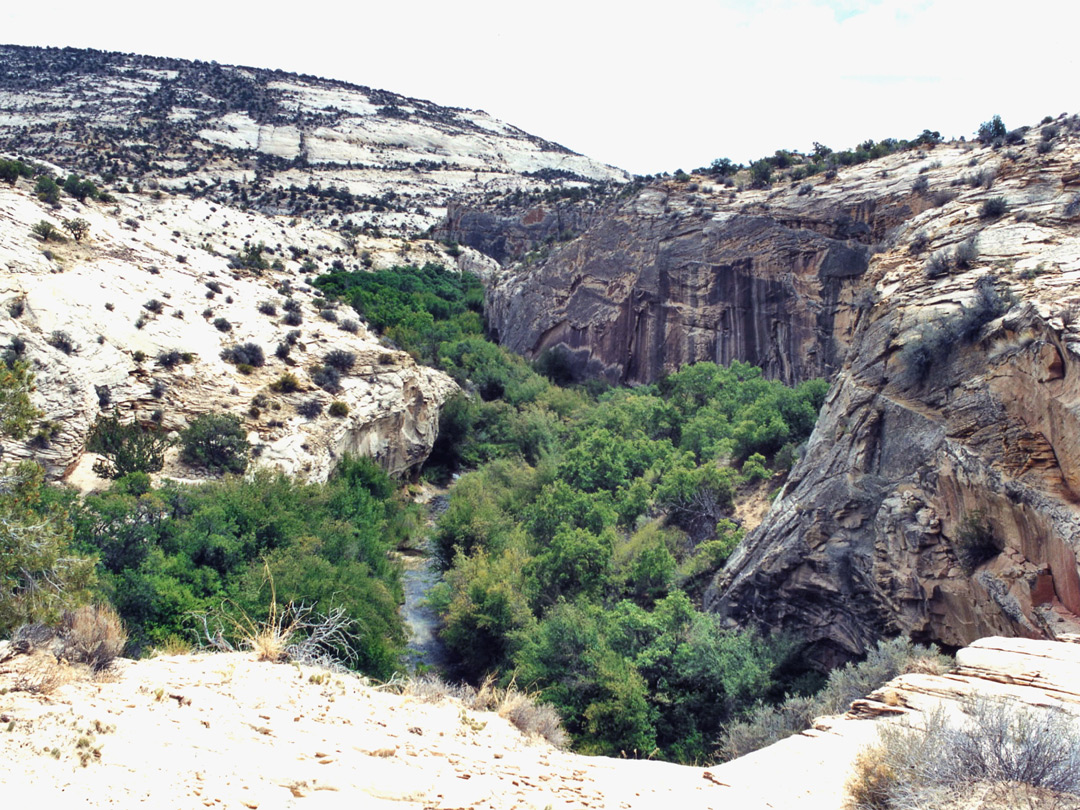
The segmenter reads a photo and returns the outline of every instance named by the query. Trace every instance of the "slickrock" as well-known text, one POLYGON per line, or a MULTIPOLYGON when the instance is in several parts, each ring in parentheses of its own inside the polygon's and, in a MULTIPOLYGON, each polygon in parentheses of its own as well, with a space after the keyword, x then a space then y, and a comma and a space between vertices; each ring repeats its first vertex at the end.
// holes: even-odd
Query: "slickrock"
POLYGON ((36 48, 0 45, 0 151, 61 164, 67 171, 118 176, 147 188, 181 190, 221 203, 243 205, 266 215, 301 216, 331 227, 346 221, 359 228, 411 236, 437 223, 452 196, 519 189, 544 191, 556 187, 627 181, 626 173, 529 134, 482 111, 444 106, 383 90, 287 72, 175 59, 69 48, 36 48))
MULTIPOLYGON (((1056 707, 1080 716, 1080 644, 988 637, 959 652, 957 671, 939 676, 910 674, 891 681, 843 716, 818 718, 815 727, 738 760, 703 769, 649 761, 578 756, 525 735, 496 713, 472 711, 450 697, 433 702, 375 687, 356 677, 299 666, 258 663, 248 654, 204 654, 122 662, 98 681, 76 673, 48 695, 9 690, 0 695, 0 773, 6 801, 87 806, 198 808, 207 805, 245 807, 497 808, 746 808, 805 808, 839 810, 844 807, 844 785, 858 750, 876 739, 878 724, 902 722, 918 727, 924 713, 939 707, 956 716, 973 696, 1004 697, 1035 708, 1056 707)), ((11 689, 31 659, 19 655, 0 662, 0 688, 11 689)))

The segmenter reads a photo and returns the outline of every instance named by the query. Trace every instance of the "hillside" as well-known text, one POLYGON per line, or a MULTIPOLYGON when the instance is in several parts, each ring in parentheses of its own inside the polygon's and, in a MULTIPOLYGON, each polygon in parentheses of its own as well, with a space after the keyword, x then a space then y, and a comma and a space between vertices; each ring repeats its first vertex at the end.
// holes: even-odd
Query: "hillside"
MULTIPOLYGON (((435 438, 439 405, 456 386, 449 378, 380 343, 350 311, 327 310, 302 277, 301 261, 330 262, 342 256, 341 237, 305 222, 293 224, 201 200, 119 194, 108 204, 67 199, 56 209, 38 199, 24 180, 12 187, 0 186, 0 340, 6 346, 16 339, 36 378, 35 400, 50 428, 30 442, 3 440, 7 459, 32 457, 83 486, 94 486, 93 454, 84 455, 87 436, 97 416, 115 411, 145 424, 159 423, 166 431, 180 430, 201 413, 227 411, 240 415, 260 462, 315 480, 325 480, 334 458, 345 452, 364 452, 381 460, 394 473, 404 473, 421 465, 435 438), (311 379, 327 353, 336 350, 353 353, 356 362, 334 392, 319 388, 311 379), (251 342, 262 348, 266 364, 247 370, 221 359, 223 349, 251 342), (326 408, 337 399, 349 407, 345 417, 301 416, 296 407, 313 399, 326 408), (264 269, 236 267, 235 256, 265 244, 264 269), (77 242, 63 234, 62 222, 73 217, 89 222, 89 235, 77 242), (286 372, 298 377, 296 391, 275 393, 269 387, 286 372), (54 224, 59 237, 43 241, 31 228, 42 220, 54 224), (174 351, 191 356, 185 362, 161 362, 162 356, 174 351), (298 318, 287 318, 286 301, 296 302, 298 318), (293 341, 285 357, 275 355, 275 346, 293 341)), ((422 262, 439 255, 418 249, 393 256, 396 261, 422 262)), ((177 449, 171 450, 165 473, 184 478, 194 474, 176 464, 177 449)))
POLYGON ((110 185, 175 191, 276 216, 304 217, 330 228, 347 223, 360 232, 410 235, 422 232, 440 219, 451 196, 520 189, 539 190, 626 181, 626 173, 524 132, 481 111, 446 107, 377 89, 279 71, 78 49, 47 49, 0 45, 0 152, 56 163, 65 169, 106 179, 110 185))

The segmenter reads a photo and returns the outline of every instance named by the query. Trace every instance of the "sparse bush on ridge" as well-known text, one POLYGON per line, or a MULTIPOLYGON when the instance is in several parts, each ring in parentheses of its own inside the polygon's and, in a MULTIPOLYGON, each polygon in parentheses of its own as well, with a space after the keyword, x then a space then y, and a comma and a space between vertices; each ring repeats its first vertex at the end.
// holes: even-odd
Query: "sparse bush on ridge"
POLYGON ((265 357, 262 347, 252 341, 228 347, 221 352, 221 358, 227 362, 238 366, 243 365, 254 367, 261 367, 265 365, 265 357))
MULTIPOLYGON (((878 742, 860 752, 846 790, 856 810, 930 810, 950 806, 979 785, 996 785, 1019 801, 1029 787, 1051 792, 1050 802, 1056 792, 1059 800, 1080 797, 1080 736, 1074 716, 1057 708, 1027 706, 1010 700, 980 697, 963 706, 964 716, 953 719, 941 708, 923 714, 923 728, 881 722, 878 742)), ((1007 800, 998 806, 1022 806, 1007 800)))
POLYGON ((900 370, 896 378, 905 388, 923 384, 934 365, 949 356, 957 345, 973 342, 984 325, 1003 314, 1012 306, 1014 299, 1010 292, 999 290, 995 276, 988 274, 976 280, 974 298, 949 317, 922 327, 917 334, 905 343, 900 353, 900 370))
POLYGON ((731 759, 745 755, 807 728, 816 716, 845 712, 853 701, 865 697, 898 675, 910 672, 942 673, 952 665, 951 659, 930 648, 914 644, 906 638, 878 642, 863 661, 849 664, 830 673, 825 687, 814 696, 791 695, 778 705, 760 704, 751 709, 744 717, 723 727, 718 754, 721 759, 731 759))

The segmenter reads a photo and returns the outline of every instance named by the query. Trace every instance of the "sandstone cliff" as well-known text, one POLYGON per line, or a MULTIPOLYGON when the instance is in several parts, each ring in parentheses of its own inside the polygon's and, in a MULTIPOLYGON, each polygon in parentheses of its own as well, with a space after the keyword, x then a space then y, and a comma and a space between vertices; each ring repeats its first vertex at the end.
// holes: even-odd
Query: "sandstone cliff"
MULTIPOLYGON (((832 374, 847 350, 862 300, 856 295, 876 245, 898 226, 931 203, 910 188, 918 167, 911 162, 882 178, 870 169, 832 181, 768 191, 741 192, 708 183, 663 181, 648 186, 579 223, 585 233, 568 244, 548 246, 544 257, 510 266, 496 279, 489 294, 489 322, 503 344, 529 357, 559 346, 573 355, 582 374, 602 374, 613 382, 646 383, 689 362, 746 360, 788 383, 832 374)), ((506 230, 512 238, 528 222, 551 218, 550 206, 537 205, 506 230)), ((954 167, 968 160, 962 148, 937 149, 933 158, 954 167)), ((499 242, 479 227, 461 240, 484 250, 499 242)), ((497 211, 476 210, 469 217, 484 224, 498 217, 497 211)), ((456 223, 468 222, 459 212, 456 223)))
POLYGON ((1074 307, 1080 302, 1080 229, 1076 226, 1079 144, 1074 134, 1057 135, 1046 150, 1036 128, 1010 150, 970 146, 965 164, 947 160, 954 146, 924 156, 895 156, 839 178, 844 183, 874 182, 865 174, 882 172, 899 181, 928 160, 943 164, 929 171, 930 184, 961 192, 955 199, 910 217, 873 259, 861 283, 864 306, 807 451, 762 525, 745 540, 707 595, 707 605, 734 619, 795 630, 813 642, 813 654, 823 666, 863 653, 874 638, 900 633, 959 647, 987 634, 1051 638, 1076 629, 1080 608, 1077 414, 1078 336, 1074 307), (966 243, 975 244, 977 255, 938 276, 934 255, 966 243), (986 312, 977 281, 992 274, 1006 304, 986 312), (991 188, 962 181, 966 172, 995 172, 991 188))
MULTIPOLYGON (((291 222, 184 198, 119 195, 114 203, 81 204, 67 199, 59 212, 39 201, 22 181, 15 187, 0 186, 0 344, 21 341, 37 382, 34 398, 48 425, 42 436, 28 442, 4 441, 4 460, 32 457, 44 463, 52 474, 84 487, 101 485, 90 470, 95 457, 84 452, 87 434, 98 415, 113 413, 172 431, 181 429, 195 416, 209 411, 234 413, 243 418, 257 461, 314 480, 323 480, 343 452, 370 454, 397 475, 413 471, 426 459, 437 433, 439 406, 456 386, 445 374, 417 365, 409 355, 385 347, 359 323, 349 332, 356 314, 346 307, 324 316, 326 305, 301 278, 300 258, 328 261, 341 254, 340 237, 304 222, 291 222), (313 385, 310 374, 334 348, 354 353, 357 361, 333 395, 313 385), (81 242, 43 242, 30 229, 44 219, 60 229, 63 218, 84 217, 91 231, 81 242), (280 261, 280 270, 253 271, 231 268, 228 256, 260 242, 267 244, 266 258, 280 261), (251 342, 261 346, 267 363, 247 373, 219 357, 225 347, 251 342), (297 376, 298 390, 275 393, 269 386, 287 371, 297 376), (314 398, 325 407, 322 414, 310 419, 298 414, 295 407, 314 398), (285 324, 283 303, 290 298, 298 304, 302 324, 285 324), (190 355, 190 361, 164 366, 158 356, 174 350, 190 355), (275 356, 275 348, 295 329, 295 342, 286 360, 275 356), (332 418, 325 409, 334 399, 346 403, 348 415, 332 418), (271 315, 259 308, 273 303, 271 315)), ((411 251, 393 254, 394 260, 416 262, 439 256, 418 245, 411 251)), ((182 477, 199 474, 178 464, 174 449, 167 458, 165 474, 182 477)))

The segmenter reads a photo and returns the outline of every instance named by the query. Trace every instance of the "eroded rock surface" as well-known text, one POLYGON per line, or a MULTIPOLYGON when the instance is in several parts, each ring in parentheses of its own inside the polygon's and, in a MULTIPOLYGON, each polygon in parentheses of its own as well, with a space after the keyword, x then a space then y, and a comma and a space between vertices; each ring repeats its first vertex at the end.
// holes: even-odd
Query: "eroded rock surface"
MULTIPOLYGON (((671 181, 654 183, 592 215, 583 234, 568 244, 547 246, 544 259, 511 265, 497 278, 489 293, 490 323, 503 344, 530 357, 557 346, 569 351, 584 376, 602 374, 614 382, 647 383, 687 363, 708 360, 725 363, 740 359, 761 366, 768 375, 790 383, 831 374, 847 352, 859 313, 867 302, 857 295, 879 241, 931 203, 911 188, 921 163, 911 154, 900 157, 879 177, 880 163, 850 171, 837 180, 796 188, 736 193, 721 186, 671 181)), ((940 147, 933 153, 942 178, 968 159, 959 147, 940 147)), ((500 213, 497 209, 472 211, 469 216, 490 226, 500 213)), ((478 227, 475 245, 482 250, 498 241, 478 227)), ((523 229, 517 221, 503 229, 509 240, 523 229)))
MULTIPOLYGON (((988 634, 1051 638, 1076 629, 1080 603, 1076 556, 1080 546, 1077 427, 1080 375, 1075 307, 1080 306, 1080 238, 1075 209, 1079 147, 1075 135, 1059 136, 1054 149, 1039 155, 1037 128, 1009 156, 986 147, 970 147, 969 165, 997 173, 991 189, 949 184, 960 196, 911 218, 892 237, 890 247, 875 256, 861 282, 864 308, 807 450, 763 524, 738 549, 706 598, 707 605, 737 621, 793 630, 811 640, 813 654, 823 667, 863 653, 875 638, 898 633, 959 647, 988 634), (982 320, 970 338, 934 339, 933 328, 954 323, 977 308, 977 280, 992 274, 1001 295, 1013 297, 1003 316, 982 320), (976 239, 978 258, 933 279, 923 271, 932 252, 950 250, 968 239, 976 239), (912 374, 912 345, 933 348, 924 374, 912 374), (1006 200, 1007 212, 998 218, 981 215, 984 202, 997 196, 1006 200)), ((931 187, 953 175, 944 166, 929 171, 931 187)), ((907 164, 883 162, 881 169, 897 174, 907 164)))

